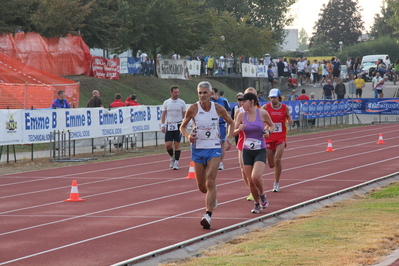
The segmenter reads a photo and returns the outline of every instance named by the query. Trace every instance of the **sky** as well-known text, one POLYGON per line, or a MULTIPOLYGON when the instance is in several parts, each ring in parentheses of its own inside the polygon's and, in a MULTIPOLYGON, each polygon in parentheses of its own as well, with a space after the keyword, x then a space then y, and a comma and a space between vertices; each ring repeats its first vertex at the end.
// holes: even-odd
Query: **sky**
MULTIPOLYGON (((330 0, 297 0, 297 3, 291 6, 291 11, 295 18, 293 25, 286 28, 293 28, 298 29, 298 33, 303 27, 307 33, 309 38, 312 36, 313 27, 318 19, 318 16, 323 5, 323 4, 327 4, 330 0), (295 15, 296 14, 302 14, 300 15, 295 15)), ((359 6, 363 8, 363 11, 361 11, 362 18, 365 23, 364 25, 366 31, 369 31, 374 21, 374 15, 380 12, 383 0, 358 0, 359 6)))

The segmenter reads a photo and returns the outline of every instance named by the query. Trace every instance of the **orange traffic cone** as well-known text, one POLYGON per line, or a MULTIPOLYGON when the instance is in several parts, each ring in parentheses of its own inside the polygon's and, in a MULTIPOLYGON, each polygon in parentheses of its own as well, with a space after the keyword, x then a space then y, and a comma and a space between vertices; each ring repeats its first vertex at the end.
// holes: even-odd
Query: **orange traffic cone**
POLYGON ((330 140, 328 140, 328 146, 326 152, 329 152, 334 151, 332 147, 332 141, 330 140))
POLYGON ((383 139, 382 133, 380 134, 379 135, 379 139, 377 143, 375 144, 385 144, 384 140, 383 139))
POLYGON ((77 184, 77 182, 78 181, 74 180, 73 179, 72 186, 69 199, 63 201, 75 202, 82 201, 84 201, 84 199, 81 199, 79 196, 77 184))
POLYGON ((196 179, 196 177, 194 169, 194 162, 190 162, 189 172, 187 177, 185 178, 188 179, 196 179))

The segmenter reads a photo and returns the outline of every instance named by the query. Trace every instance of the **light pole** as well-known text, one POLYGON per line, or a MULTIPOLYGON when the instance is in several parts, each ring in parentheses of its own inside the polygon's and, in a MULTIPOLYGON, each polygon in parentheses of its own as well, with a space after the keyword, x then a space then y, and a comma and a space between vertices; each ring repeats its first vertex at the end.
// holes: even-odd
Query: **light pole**
POLYGON ((341 41, 339 41, 340 50, 340 54, 342 52, 343 42, 341 41))

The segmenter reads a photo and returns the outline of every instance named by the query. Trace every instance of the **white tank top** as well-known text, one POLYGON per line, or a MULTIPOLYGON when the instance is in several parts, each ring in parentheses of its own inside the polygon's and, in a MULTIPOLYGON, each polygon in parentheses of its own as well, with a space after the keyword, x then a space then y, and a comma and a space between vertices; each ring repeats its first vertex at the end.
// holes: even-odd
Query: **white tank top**
POLYGON ((196 132, 197 139, 195 145, 194 143, 193 148, 200 149, 212 149, 221 148, 221 143, 222 145, 219 126, 219 117, 216 110, 215 103, 211 101, 211 109, 207 112, 203 110, 199 102, 197 102, 198 111, 196 115, 193 120, 194 122, 194 132, 196 132))

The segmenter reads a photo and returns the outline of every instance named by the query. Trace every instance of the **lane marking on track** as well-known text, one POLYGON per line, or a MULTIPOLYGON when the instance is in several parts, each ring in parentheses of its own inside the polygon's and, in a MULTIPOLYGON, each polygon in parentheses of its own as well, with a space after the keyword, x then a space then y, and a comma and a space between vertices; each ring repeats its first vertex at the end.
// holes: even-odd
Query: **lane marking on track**
MULTIPOLYGON (((189 214, 203 209, 203 207, 198 209, 170 216, 157 220, 119 230, 105 234, 79 241, 74 242, 69 244, 46 250, 25 256, 11 260, 0 263, 0 265, 4 265, 40 255, 69 247, 95 240, 109 236, 121 233, 142 227, 179 217, 183 215, 189 214)), ((353 168, 344 170, 329 174, 309 180, 305 180, 297 183, 299 184, 316 180, 323 177, 341 173, 354 170, 365 166, 359 166, 353 168)), ((395 157, 384 160, 382 160, 365 165, 369 166, 377 164, 388 161, 399 159, 399 155, 395 157)), ((232 202, 238 199, 227 201, 222 204, 226 204, 232 202)), ((293 186, 294 184, 285 186, 293 186)))

